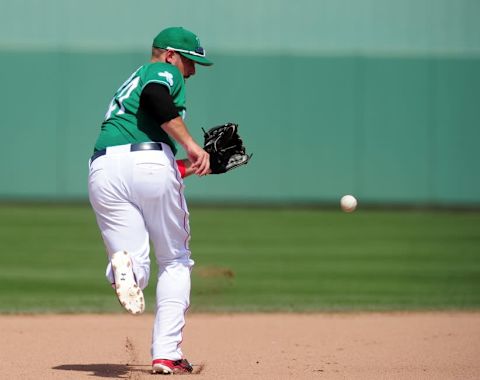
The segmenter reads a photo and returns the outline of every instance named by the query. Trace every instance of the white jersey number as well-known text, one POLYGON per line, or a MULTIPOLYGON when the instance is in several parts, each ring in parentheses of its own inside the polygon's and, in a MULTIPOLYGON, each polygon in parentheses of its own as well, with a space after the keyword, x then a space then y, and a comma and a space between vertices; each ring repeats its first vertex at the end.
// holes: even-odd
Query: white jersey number
POLYGON ((105 116, 105 120, 108 120, 113 114, 120 115, 125 113, 124 102, 130 96, 133 91, 138 85, 140 79, 138 76, 134 76, 138 73, 136 71, 131 77, 127 79, 127 80, 119 89, 110 103, 107 112, 105 116))

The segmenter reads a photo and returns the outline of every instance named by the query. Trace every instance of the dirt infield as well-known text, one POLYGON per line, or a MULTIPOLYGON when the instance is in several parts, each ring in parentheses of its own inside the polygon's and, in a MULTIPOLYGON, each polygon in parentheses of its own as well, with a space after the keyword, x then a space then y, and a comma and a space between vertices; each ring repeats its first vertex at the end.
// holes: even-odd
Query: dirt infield
MULTIPOLYGON (((480 379, 480 313, 400 313, 348 314, 189 314, 185 330, 183 350, 194 365, 196 379, 434 379, 480 379)), ((151 379, 149 347, 153 315, 135 316, 119 315, 74 315, 0 316, 1 342, 0 354, 1 360, 0 379, 88 379, 96 378, 151 379)))

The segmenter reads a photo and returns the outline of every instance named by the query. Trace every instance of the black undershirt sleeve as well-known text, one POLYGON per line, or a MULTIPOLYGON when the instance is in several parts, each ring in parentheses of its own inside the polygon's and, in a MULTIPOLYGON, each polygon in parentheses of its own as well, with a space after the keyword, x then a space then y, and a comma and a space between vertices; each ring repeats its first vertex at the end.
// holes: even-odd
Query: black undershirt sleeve
POLYGON ((170 94, 167 87, 158 83, 148 83, 142 91, 140 98, 140 104, 139 106, 140 110, 147 113, 160 125, 179 116, 178 111, 174 104, 173 99, 170 94))

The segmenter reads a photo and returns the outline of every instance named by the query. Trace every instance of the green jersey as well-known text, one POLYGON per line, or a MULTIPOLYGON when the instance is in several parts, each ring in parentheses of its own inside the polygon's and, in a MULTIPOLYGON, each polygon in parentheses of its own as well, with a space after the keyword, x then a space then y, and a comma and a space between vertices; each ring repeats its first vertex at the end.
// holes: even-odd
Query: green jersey
POLYGON ((103 123, 101 127, 101 131, 95 145, 95 152, 110 146, 153 141, 167 143, 176 154, 176 148, 175 143, 154 119, 147 113, 139 109, 140 96, 145 86, 151 82, 159 83, 167 87, 180 116, 184 117, 186 108, 185 103, 185 84, 183 76, 175 66, 165 63, 157 62, 143 65, 132 74, 120 87, 111 101, 103 123))

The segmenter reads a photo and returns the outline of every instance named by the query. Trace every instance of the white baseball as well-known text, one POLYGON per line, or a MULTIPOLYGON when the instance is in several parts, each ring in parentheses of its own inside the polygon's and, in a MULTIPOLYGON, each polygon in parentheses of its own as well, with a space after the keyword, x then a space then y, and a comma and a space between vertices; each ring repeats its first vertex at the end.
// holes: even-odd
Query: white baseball
POLYGON ((352 212, 356 209, 357 205, 357 201, 355 197, 351 195, 345 195, 341 198, 340 203, 341 207, 343 211, 348 212, 352 212))

